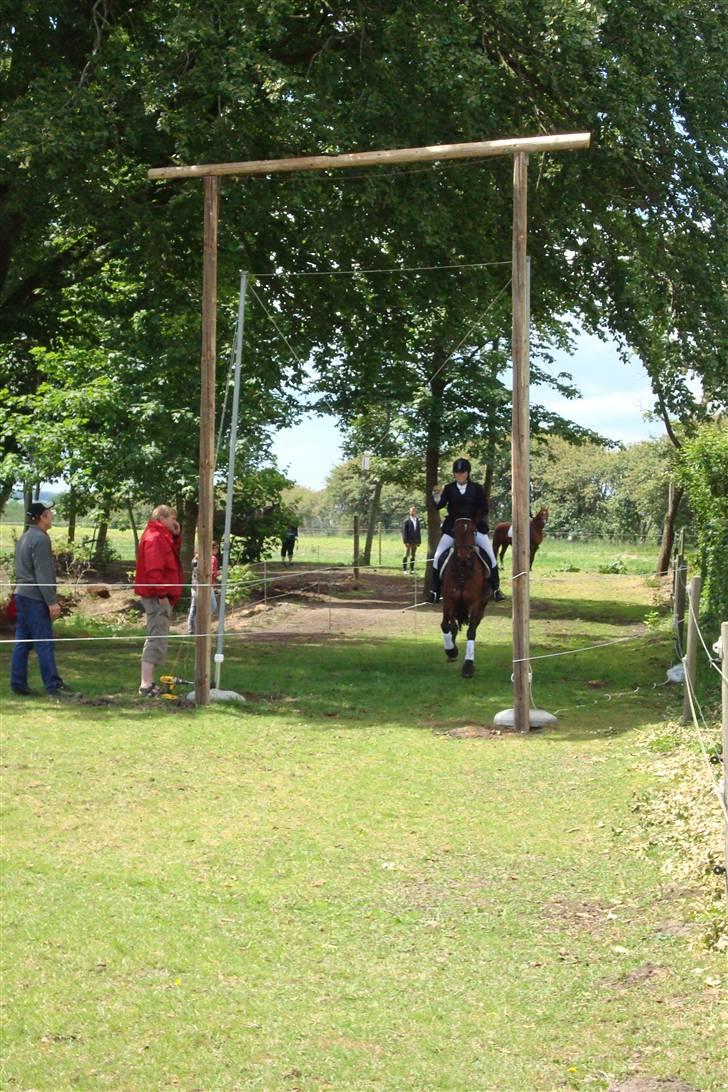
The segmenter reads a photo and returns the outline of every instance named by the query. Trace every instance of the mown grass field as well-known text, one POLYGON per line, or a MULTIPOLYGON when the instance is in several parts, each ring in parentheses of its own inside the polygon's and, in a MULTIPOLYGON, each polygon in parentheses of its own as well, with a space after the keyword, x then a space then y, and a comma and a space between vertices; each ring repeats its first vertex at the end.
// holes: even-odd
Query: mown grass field
MULTIPOLYGON (((547 535, 537 557, 537 567, 551 571, 562 571, 572 569, 579 571, 596 571, 617 561, 622 564, 626 573, 647 575, 654 571, 658 548, 656 544, 599 540, 581 541, 577 539, 570 541, 562 535, 551 536, 547 535)), ((295 561, 322 564, 353 564, 353 537, 349 535, 311 535, 301 531, 295 553, 295 561)), ((401 566, 403 550, 399 534, 393 532, 381 534, 381 543, 378 535, 374 538, 371 559, 371 564, 397 568, 401 566)), ((134 558, 133 533, 111 528, 109 532, 109 542, 120 559, 129 560, 134 558)), ((14 541, 23 532, 20 525, 0 524, 0 554, 12 550, 14 541)), ((78 544, 92 535, 93 528, 77 528, 76 540, 78 544)), ((61 542, 65 537, 65 526, 60 523, 53 528, 52 537, 61 542)), ((427 554, 425 544, 419 549, 419 562, 423 564, 427 554)), ((279 553, 273 552, 270 559, 274 561, 280 560, 279 553)), ((506 567, 510 566, 510 550, 506 556, 506 567)), ((364 536, 360 537, 360 550, 364 548, 364 536)))
MULTIPOLYGON (((668 637, 640 628, 657 592, 638 578, 535 573, 532 653, 564 651, 626 636, 636 640, 535 663, 535 696, 540 706, 559 711, 559 728, 545 733, 468 738, 469 729, 510 703, 510 619, 495 611, 484 624, 475 680, 466 684, 441 654, 435 611, 425 610, 416 634, 371 635, 229 642, 224 684, 249 693, 247 705, 196 710, 137 702, 138 642, 62 645, 62 674, 98 705, 0 696, 3 791, 3 1056, 0 1084, 6 1089, 365 1090, 499 1090, 602 1089, 631 1075, 679 1079, 705 1092, 724 1088, 721 986, 725 957, 702 946, 692 889, 665 876, 666 847, 645 828, 637 803, 647 794, 670 790, 660 776, 666 750, 682 745, 671 728, 681 695, 660 684, 671 658, 668 637)), ((59 635, 85 631, 71 619, 59 626, 59 635)), ((8 645, 2 645, 0 670, 7 679, 8 645)))

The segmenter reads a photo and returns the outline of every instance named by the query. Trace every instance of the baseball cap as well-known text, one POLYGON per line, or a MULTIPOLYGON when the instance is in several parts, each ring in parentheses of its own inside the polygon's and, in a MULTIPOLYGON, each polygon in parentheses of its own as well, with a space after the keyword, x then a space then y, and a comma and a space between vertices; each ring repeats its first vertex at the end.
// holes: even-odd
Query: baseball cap
POLYGON ((41 501, 37 501, 30 504, 27 515, 31 520, 36 520, 42 516, 45 512, 54 508, 54 503, 47 504, 41 501))

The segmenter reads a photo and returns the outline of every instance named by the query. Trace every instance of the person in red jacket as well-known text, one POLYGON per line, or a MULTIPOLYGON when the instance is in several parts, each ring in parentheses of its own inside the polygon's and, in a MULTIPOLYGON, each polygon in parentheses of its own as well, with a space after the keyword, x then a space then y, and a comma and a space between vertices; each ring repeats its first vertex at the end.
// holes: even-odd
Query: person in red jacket
POLYGON ((147 639, 142 650, 139 695, 146 697, 156 696, 161 690, 155 683, 155 671, 165 660, 167 649, 167 639, 174 608, 181 595, 184 577, 179 555, 180 543, 180 528, 176 511, 167 505, 160 505, 155 508, 139 542, 135 579, 135 591, 141 598, 145 612, 147 627, 147 639))

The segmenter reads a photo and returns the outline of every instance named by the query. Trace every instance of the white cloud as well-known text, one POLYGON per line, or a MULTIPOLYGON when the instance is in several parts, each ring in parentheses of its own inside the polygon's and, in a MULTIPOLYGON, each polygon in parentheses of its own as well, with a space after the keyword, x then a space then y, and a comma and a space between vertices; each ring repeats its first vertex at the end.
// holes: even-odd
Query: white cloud
POLYGON ((584 398, 569 400, 557 395, 534 391, 533 399, 544 405, 547 409, 610 438, 624 442, 634 442, 663 434, 662 426, 657 422, 644 420, 643 413, 652 409, 654 400, 650 387, 646 386, 639 389, 626 391, 615 390, 592 394, 584 398))

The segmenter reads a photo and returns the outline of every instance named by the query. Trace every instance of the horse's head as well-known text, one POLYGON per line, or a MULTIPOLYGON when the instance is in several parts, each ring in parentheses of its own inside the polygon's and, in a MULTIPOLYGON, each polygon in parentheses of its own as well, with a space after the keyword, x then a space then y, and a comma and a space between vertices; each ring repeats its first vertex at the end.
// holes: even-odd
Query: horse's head
POLYGON ((543 527, 547 521, 549 517, 549 507, 541 507, 534 518, 534 522, 543 527))
POLYGON ((476 527, 475 523, 472 519, 462 517, 455 520, 453 536, 456 556, 462 560, 465 560, 472 555, 475 545, 476 527))

